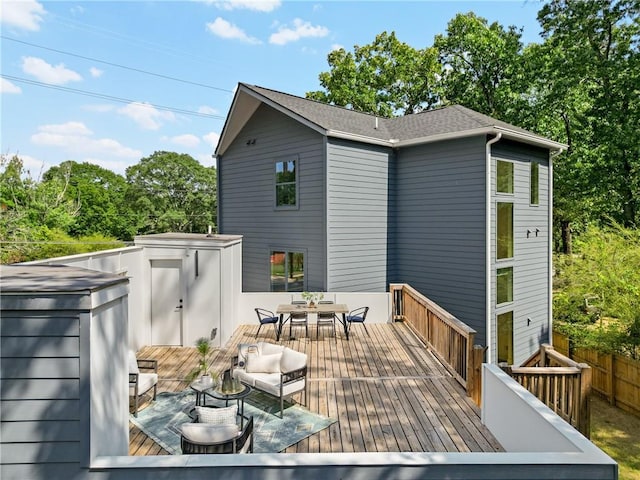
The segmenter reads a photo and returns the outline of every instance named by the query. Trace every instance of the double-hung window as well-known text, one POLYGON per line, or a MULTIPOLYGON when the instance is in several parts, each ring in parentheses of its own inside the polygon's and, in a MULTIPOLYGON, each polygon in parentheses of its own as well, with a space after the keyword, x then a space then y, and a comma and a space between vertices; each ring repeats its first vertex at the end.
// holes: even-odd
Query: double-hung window
POLYGON ((293 158, 275 162, 275 207, 285 209, 296 208, 298 205, 298 188, 297 159, 293 158))

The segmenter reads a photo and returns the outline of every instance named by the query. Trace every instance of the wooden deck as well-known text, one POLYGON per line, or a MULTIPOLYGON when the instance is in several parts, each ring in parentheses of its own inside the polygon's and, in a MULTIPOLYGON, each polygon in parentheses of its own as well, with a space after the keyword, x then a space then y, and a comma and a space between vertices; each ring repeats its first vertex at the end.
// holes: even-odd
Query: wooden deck
MULTIPOLYGON (((465 391, 403 323, 368 325, 369 337, 362 326, 354 326, 349 342, 338 332, 338 339, 323 335, 322 328, 317 339, 314 325, 309 325, 310 338, 300 337, 290 341, 285 333, 280 343, 309 355, 309 409, 339 420, 328 428, 286 449, 285 453, 320 452, 492 452, 503 451, 498 442, 481 423, 479 409, 466 395, 465 391)), ((159 362, 159 391, 179 391, 188 387, 185 377, 197 362, 196 348, 178 347, 144 347, 138 354, 138 358, 156 358, 159 362)), ((217 351, 215 362, 217 371, 229 367, 231 357, 237 350, 237 344, 253 342, 258 326, 246 325, 240 327, 225 347, 217 351)), ((162 455, 168 453, 130 423, 130 455, 162 455)), ((275 341, 272 329, 263 328, 258 340, 275 341)), ((301 394, 294 399, 302 400, 301 394)))

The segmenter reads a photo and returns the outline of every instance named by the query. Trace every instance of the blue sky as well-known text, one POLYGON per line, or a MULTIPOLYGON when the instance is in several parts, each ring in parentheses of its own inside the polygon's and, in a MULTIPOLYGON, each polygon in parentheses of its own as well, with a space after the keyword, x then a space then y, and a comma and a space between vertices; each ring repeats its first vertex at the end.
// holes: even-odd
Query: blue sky
POLYGON ((468 1, 286 1, 275 0, 189 1, 84 1, 1 0, 1 153, 8 155, 19 154, 35 179, 42 171, 65 160, 94 163, 119 173, 159 149, 189 154, 205 165, 214 165, 213 153, 238 81, 303 96, 308 91, 320 89, 318 73, 328 70, 327 54, 337 46, 352 51, 354 45, 370 44, 378 33, 395 31, 398 39, 416 48, 431 46, 435 34, 444 32, 448 21, 457 13, 472 11, 488 20, 523 28, 524 43, 538 42, 540 29, 535 16, 542 5, 538 0, 468 1))

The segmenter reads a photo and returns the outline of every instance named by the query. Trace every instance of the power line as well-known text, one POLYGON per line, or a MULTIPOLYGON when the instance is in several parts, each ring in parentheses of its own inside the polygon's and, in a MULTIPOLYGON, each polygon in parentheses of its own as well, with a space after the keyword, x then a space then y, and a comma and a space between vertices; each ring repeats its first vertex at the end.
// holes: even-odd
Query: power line
POLYGON ((140 69, 98 59, 56 49, 32 43, 27 42, 2 35, 0 35, 0 38, 25 45, 50 51, 57 53, 111 66, 153 76, 170 80, 187 84, 229 93, 233 93, 232 90, 222 88, 182 79, 162 74, 155 73, 140 69))
POLYGON ((125 104, 136 103, 147 108, 152 107, 161 110, 188 115, 206 118, 218 119, 223 120, 224 116, 209 114, 188 110, 138 101, 94 92, 55 85, 19 77, 17 77, 0 73, 0 77, 10 80, 56 90, 102 99, 125 104))

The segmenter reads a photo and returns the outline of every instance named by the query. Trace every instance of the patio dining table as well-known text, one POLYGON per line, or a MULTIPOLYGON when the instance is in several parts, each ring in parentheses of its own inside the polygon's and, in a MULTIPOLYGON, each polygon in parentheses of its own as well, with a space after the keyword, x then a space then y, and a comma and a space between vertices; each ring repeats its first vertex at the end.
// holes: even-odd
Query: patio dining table
POLYGON ((331 312, 342 315, 336 315, 337 320, 342 324, 346 339, 349 340, 349 331, 347 323, 346 316, 349 311, 347 304, 339 304, 316 304, 313 306, 302 304, 279 304, 275 313, 279 315, 279 319, 276 338, 279 342, 283 327, 287 320, 283 317, 292 313, 331 313, 331 312))

